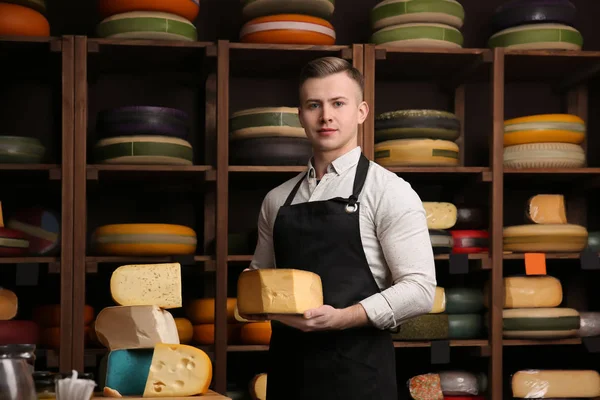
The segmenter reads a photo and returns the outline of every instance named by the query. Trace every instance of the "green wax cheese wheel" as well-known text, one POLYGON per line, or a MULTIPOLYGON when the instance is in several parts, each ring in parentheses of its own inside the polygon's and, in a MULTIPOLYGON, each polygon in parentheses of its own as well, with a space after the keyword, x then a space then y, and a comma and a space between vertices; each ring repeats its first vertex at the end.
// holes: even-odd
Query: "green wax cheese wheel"
POLYGON ((306 138, 306 134, 299 120, 297 108, 285 107, 271 107, 267 108, 256 108, 240 111, 233 114, 230 119, 230 140, 250 138, 271 137, 293 137, 306 138))
POLYGON ((488 42, 489 48, 501 47, 522 50, 581 50, 583 43, 583 38, 580 32, 576 29, 567 25, 551 23, 543 23, 539 24, 530 24, 509 28, 498 32, 491 36, 488 42))
POLYGON ((422 22, 445 24, 457 28, 461 28, 464 22, 465 14, 463 7, 458 1, 452 0, 385 0, 376 5, 371 11, 371 24, 373 29, 376 30, 389 26, 402 24, 422 22))
POLYGON ((402 324, 392 336, 393 340, 425 340, 448 339, 472 339, 481 336, 483 324, 481 315, 477 314, 457 314, 453 315, 445 314, 426 314, 411 319, 402 324))
POLYGON ((593 232, 588 232, 588 245, 591 250, 596 252, 600 252, 600 231, 595 231, 593 232))
POLYGON ((432 23, 409 23, 386 27, 374 32, 371 37, 371 42, 377 45, 382 45, 398 47, 423 47, 446 48, 462 48, 463 42, 463 34, 457 29, 448 25, 432 23))
POLYGON ((429 230, 430 239, 432 246, 434 254, 449 254, 452 249, 454 244, 452 235, 448 232, 444 230, 429 230))
POLYGON ((389 140, 402 139, 415 139, 419 138, 449 140, 452 141, 456 140, 460 134, 460 122, 454 114, 448 112, 436 110, 428 110, 401 110, 388 112, 381 114, 375 118, 375 141, 378 142, 389 140))
POLYGON ((474 339, 478 338, 482 335, 483 325, 483 320, 481 314, 452 314, 448 316, 449 332, 449 339, 474 339))
POLYGON ((300 14, 312 16, 325 19, 329 19, 332 15, 335 8, 335 4, 334 0, 242 0, 242 15, 245 21, 259 17, 280 14, 300 14))
POLYGON ((40 163, 42 160, 46 150, 42 144, 38 139, 29 137, 7 136, 0 136, 0 163, 17 163, 21 164, 30 163, 40 163))
POLYGON ((465 314, 476 313, 483 310, 483 293, 480 289, 464 288, 445 288, 446 304, 446 308, 445 312, 448 314, 465 314))
POLYGON ((8 3, 21 5, 32 9, 43 14, 45 14, 47 10, 45 0, 2 0, 2 3, 8 3))
POLYGON ((95 160, 99 163, 120 164, 157 164, 180 165, 192 165, 193 157, 193 150, 190 143, 182 139, 164 136, 124 136, 108 138, 98 141, 94 149, 95 160))
POLYGON ((106 38, 135 39, 145 39, 197 41, 197 32, 195 26, 185 18, 169 13, 145 11, 137 11, 135 12, 128 12, 114 15, 103 20, 97 27, 97 33, 99 37, 106 38))
POLYGON ((530 308, 508 309, 503 309, 503 333, 505 337, 533 339, 556 338, 575 336, 580 326, 580 316, 577 310, 566 308, 556 307, 554 308, 530 308))

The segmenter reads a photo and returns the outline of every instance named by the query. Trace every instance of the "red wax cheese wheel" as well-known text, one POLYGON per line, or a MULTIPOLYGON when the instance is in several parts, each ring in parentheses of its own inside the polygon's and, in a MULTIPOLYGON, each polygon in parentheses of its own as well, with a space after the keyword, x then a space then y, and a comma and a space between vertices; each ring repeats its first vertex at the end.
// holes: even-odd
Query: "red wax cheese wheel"
POLYGON ((13 319, 16 315, 18 311, 18 299, 16 295, 13 291, 6 289, 0 287, 0 320, 9 320, 13 319))
POLYGON ((280 14, 256 18, 247 22, 242 28, 240 34, 240 42, 251 43, 288 44, 325 45, 335 45, 336 35, 333 26, 327 21, 323 19, 306 15, 294 14, 280 14))
POLYGON ((269 321, 265 322, 257 322, 247 323, 242 326, 240 336, 241 343, 251 345, 269 345, 271 337, 271 325, 269 321))
POLYGON ((5 3, 0 3, 0 36, 4 35, 11 36, 50 36, 50 27, 46 18, 40 13, 30 8, 15 4, 5 3))
MULTIPOLYGON (((42 327, 60 327, 60 304, 49 304, 35 307, 33 311, 33 320, 42 327)), ((85 305, 84 310, 84 325, 89 325, 93 321, 95 316, 93 308, 89 305, 85 305)))
MULTIPOLYGON (((24 233, 8 228, 0 227, 0 256, 6 257, 17 256, 21 256, 27 254, 29 247, 29 242, 26 237, 24 233)), ((0 8, 0 14, 1 12, 1 6, 0 8)), ((2 18, 0 15, 0 19, 2 18)))
POLYGON ((33 321, 19 320, 12 320, 8 321, 0 321, 0 345, 15 344, 39 344, 39 329, 37 324, 33 321))
MULTIPOLYGON (((215 328, 214 324, 200 324, 198 325, 194 325, 193 340, 196 343, 203 345, 210 345, 214 344, 215 328)), ((232 324, 227 324, 227 340, 228 344, 233 344, 240 341, 239 340, 241 324, 232 324)))
POLYGON ((479 253, 488 251, 489 243, 489 235, 487 231, 481 230, 451 230, 450 233, 452 234, 454 245, 452 251, 454 253, 479 253))
MULTIPOLYGON (((190 302, 186 310, 186 315, 194 325, 202 324, 211 324, 215 323, 215 298, 205 298, 203 299, 196 299, 190 302)), ((234 314, 237 298, 227 298, 227 318, 228 322, 236 322, 234 314)))
POLYGON ((51 211, 39 208, 28 209, 20 210, 6 222, 6 227, 23 233, 29 242, 29 246, 28 253, 36 255, 47 255, 57 250, 60 242, 60 220, 58 215, 51 211))
POLYGON ((180 16, 187 19, 191 22, 195 20, 199 13, 199 0, 112 0, 99 0, 99 13, 101 18, 104 19, 114 15, 129 12, 141 11, 162 12, 169 13, 180 16))

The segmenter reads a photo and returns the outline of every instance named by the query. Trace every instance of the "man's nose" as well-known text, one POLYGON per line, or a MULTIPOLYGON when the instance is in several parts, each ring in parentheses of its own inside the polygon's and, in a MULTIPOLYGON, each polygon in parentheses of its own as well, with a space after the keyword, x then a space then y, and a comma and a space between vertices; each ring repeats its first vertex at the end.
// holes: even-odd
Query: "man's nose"
POLYGON ((323 107, 322 108, 322 114, 321 116, 323 121, 326 122, 331 121, 332 119, 332 111, 330 107, 329 106, 325 106, 323 107))

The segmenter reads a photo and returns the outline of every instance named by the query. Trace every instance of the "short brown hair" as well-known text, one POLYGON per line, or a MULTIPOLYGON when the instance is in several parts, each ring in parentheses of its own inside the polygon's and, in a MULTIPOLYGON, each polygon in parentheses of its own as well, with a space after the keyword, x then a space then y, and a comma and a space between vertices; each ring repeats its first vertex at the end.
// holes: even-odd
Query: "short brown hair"
POLYGON ((346 60, 336 57, 323 57, 311 61, 302 68, 299 81, 299 88, 303 85, 305 81, 311 78, 321 78, 341 72, 346 72, 349 77, 359 85, 361 96, 361 100, 364 95, 364 78, 360 71, 346 60))

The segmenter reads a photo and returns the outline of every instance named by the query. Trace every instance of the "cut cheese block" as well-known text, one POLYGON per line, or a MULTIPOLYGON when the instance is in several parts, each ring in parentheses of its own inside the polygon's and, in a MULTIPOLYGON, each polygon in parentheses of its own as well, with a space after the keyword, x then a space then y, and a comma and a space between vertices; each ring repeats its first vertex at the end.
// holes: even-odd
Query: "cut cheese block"
POLYGON ((189 20, 171 13, 147 11, 133 11, 118 14, 106 18, 99 23, 97 27, 97 33, 100 38, 137 39, 187 41, 197 41, 197 32, 195 26, 189 20))
POLYGON ((511 27, 535 23, 559 23, 574 26, 576 18, 576 7, 568 0, 514 0, 506 2, 497 8, 492 16, 491 22, 492 30, 495 32, 511 27))
POLYGON ((567 224, 567 219, 564 199, 564 195, 541 194, 531 197, 528 201, 526 212, 527 219, 537 224, 567 224))
MULTIPOLYGON (((0 163, 14 163, 35 164, 41 162, 46 152, 46 149, 38 139, 28 137, 6 136, 0 136, 0 163)), ((2 16, 2 7, 8 5, 0 3, 0 35, 2 35, 1 30, 2 18, 7 16, 2 16)))
POLYGON ((372 35, 370 39, 371 43, 378 45, 383 45, 397 47, 418 47, 441 48, 462 48, 464 39, 462 33, 457 29, 451 26, 437 23, 408 23, 389 26, 376 31, 372 35))
POLYGON ((98 253, 110 255, 137 256, 181 255, 194 254, 196 249, 197 239, 195 231, 186 226, 170 224, 148 224, 117 224, 105 225, 97 228, 92 235, 92 244, 98 253))
POLYGON ((34 321, 24 320, 7 320, 5 321, 0 321, 0 345, 17 344, 38 344, 40 339, 39 326, 34 321))
MULTIPOLYGON (((33 309, 32 318, 40 327, 60 327, 61 321, 61 304, 45 304, 43 305, 37 306, 33 309)), ((83 319, 84 325, 89 325, 94 321, 95 313, 93 307, 86 304, 84 307, 84 312, 83 319)))
POLYGON ((143 306, 108 307, 99 312, 95 324, 95 332, 100 343, 111 350, 153 348, 157 343, 179 344, 179 336, 174 319, 170 312, 153 305, 143 306))
POLYGON ((600 396, 600 375, 597 371, 591 370, 522 370, 515 373, 512 377, 512 396, 518 398, 591 398, 600 396))
POLYGON ((252 400, 267 400, 267 373, 262 373, 255 376, 251 381, 249 385, 249 390, 252 400))
POLYGON ((503 336, 509 338, 542 339, 551 338, 563 338, 575 336, 580 326, 580 317, 578 311, 568 308, 521 308, 519 309, 507 309, 503 310, 503 336))
POLYGON ((547 142, 545 143, 554 142, 580 144, 584 141, 586 132, 586 126, 584 120, 575 115, 565 114, 543 114, 523 117, 507 120, 504 123, 504 146, 509 146, 532 143, 547 142))
POLYGON ((313 16, 325 19, 329 19, 333 15, 335 7, 334 0, 242 0, 242 15, 245 20, 266 16, 280 14, 300 14, 313 16))
POLYGON ((445 291, 443 287, 442 287, 437 286, 435 290, 433 307, 430 313, 433 314, 443 313, 445 310, 446 302, 445 295, 445 291))
POLYGON ((445 288, 446 306, 445 312, 448 314, 470 314, 480 312, 484 307, 484 296, 481 289, 456 287, 452 287, 450 288, 445 288))
POLYGON ((180 344, 187 344, 191 342, 193 337, 193 327, 192 322, 185 318, 176 318, 174 319, 176 326, 177 330, 180 344))
POLYGON ((436 254, 448 254, 451 252, 453 245, 453 239, 451 234, 443 230, 431 230, 430 228, 429 232, 430 240, 432 245, 433 253, 436 254))
POLYGON ((457 0, 431 0, 427 1, 417 0, 386 0, 377 4, 371 11, 371 25, 374 31, 388 26, 419 22, 444 24, 457 28, 461 28, 464 22, 465 14, 463 7, 457 0))
POLYGON ((116 303, 123 306, 152 305, 167 309, 182 307, 181 271, 181 267, 179 263, 163 263, 161 264, 152 264, 126 265, 118 267, 112 274, 110 282, 110 289, 112 297, 116 303))
MULTIPOLYGON (((561 282, 557 278, 550 276, 514 276, 504 278, 503 282, 504 292, 504 303, 503 308, 511 309, 524 308, 547 308, 558 307, 562 302, 563 298, 563 294, 561 282)), ((485 292, 484 296, 485 306, 488 307, 488 296, 490 288, 490 283, 488 280, 485 285, 485 292)))
POLYGON ((600 336, 600 312, 580 312, 580 327, 577 333, 577 337, 589 337, 600 336))
POLYGON ((335 45, 336 34, 333 26, 327 20, 307 15, 297 14, 278 14, 260 17, 250 20, 243 25, 240 32, 240 41, 246 43, 289 44, 335 45))
POLYGON ((530 24, 509 28, 498 32, 491 36, 487 43, 490 48, 502 47, 510 49, 523 50, 581 50, 583 43, 583 38, 580 32, 576 29, 568 25, 549 23, 542 23, 540 24, 530 24))
POLYGON ((487 386, 487 379, 484 374, 478 375, 465 371, 442 371, 439 373, 440 377, 440 382, 444 396, 475 396, 485 391, 485 386, 487 386))
MULTIPOLYGON (((199 324, 193 326, 193 342, 198 344, 205 345, 213 345, 215 338, 215 324, 199 324)), ((240 342, 240 332, 243 325, 236 323, 228 323, 227 326, 227 344, 234 344, 240 342)))
POLYGON ((29 243, 28 253, 34 255, 47 255, 55 253, 59 250, 60 242, 60 216, 54 211, 41 208, 32 208, 30 209, 22 209, 18 211, 7 220, 6 227, 22 232, 26 237, 29 243))
POLYGON ((452 203, 442 202, 422 202, 423 206, 425 210, 428 228, 431 230, 440 230, 452 228, 456 222, 457 208, 452 203))
POLYGON ((97 163, 104 164, 151 164, 174 165, 193 165, 193 149, 191 144, 185 140, 177 138, 165 136, 143 136, 122 136, 109 138, 98 141, 94 147, 94 158, 97 163))
POLYGON ((269 345, 271 337, 272 331, 271 324, 268 320, 267 322, 257 322, 244 324, 241 328, 240 336, 240 340, 242 344, 253 345, 269 345))
POLYGON ((266 314, 301 314, 308 310, 323 305, 323 298, 322 283, 319 275, 308 271, 293 269, 261 269, 242 272, 238 280, 237 289, 237 305, 241 315, 266 314))
POLYGON ((142 11, 163 12, 178 15, 192 22, 195 20, 199 13, 199 0, 171 0, 167 2, 148 0, 99 0, 98 5, 98 11, 101 18, 106 18, 115 15, 129 12, 142 11))
POLYGON ((0 320, 10 320, 14 318, 17 314, 18 310, 18 298, 16 294, 11 290, 4 288, 0 287, 0 320))
POLYGON ((505 227, 503 231, 503 247, 505 251, 528 252, 575 252, 583 250, 587 243, 588 234, 586 228, 582 226, 570 224, 548 224, 544 225, 532 224, 515 226, 505 227))
POLYGON ((452 252, 460 254, 488 252, 489 242, 489 235, 487 231, 483 230, 451 230, 450 232, 453 238, 453 245, 452 252))
POLYGON ((2 2, 0 5, 0 36, 33 36, 48 37, 50 34, 50 26, 48 21, 44 15, 34 9, 22 5, 2 2))
POLYGON ((438 166, 459 165, 459 148, 457 144, 453 142, 444 140, 422 139, 399 139, 395 140, 386 141, 375 144, 375 161, 379 164, 386 167, 405 166, 438 166))
POLYGON ((599 231, 595 231, 593 232, 588 232, 588 241, 587 245, 591 250, 596 252, 600 252, 600 233, 599 231))
POLYGON ((423 374, 412 377, 407 384, 411 398, 415 400, 443 400, 444 396, 441 385, 440 375, 436 373, 430 373, 428 374, 423 374))
POLYGON ((242 110, 232 114, 229 121, 230 131, 230 140, 234 140, 248 138, 271 137, 293 137, 306 138, 306 133, 300 123, 298 115, 298 109, 289 107, 265 107, 242 110))
POLYGON ((27 254, 29 250, 29 242, 26 235, 20 231, 7 228, 2 227, 4 228, 0 228, 0 256, 8 257, 15 256, 22 256, 27 254))
MULTIPOLYGON (((187 316, 193 324, 211 324, 215 323, 215 298, 206 298, 204 299, 196 299, 191 301, 186 308, 186 314, 187 316)), ((236 306, 237 300, 236 298, 227 298, 227 322, 235 322, 234 310, 236 306)))
POLYGON ((402 324, 392 335, 393 340, 425 340, 448 339, 473 339, 477 338, 481 335, 483 327, 483 321, 480 314, 457 314, 453 315, 443 314, 426 314, 412 318, 402 324))
POLYGON ((127 106, 102 110, 98 114, 96 121, 96 134, 103 138, 132 135, 141 136, 156 135, 186 139, 189 133, 189 118, 188 114, 181 110, 173 108, 150 106, 127 106))
POLYGON ((302 138, 296 137, 265 137, 233 140, 230 144, 230 165, 237 165, 284 166, 306 166, 309 160, 312 156, 312 146, 310 142, 306 137, 302 138))
POLYGON ((4 0, 1 2, 6 3, 17 4, 22 6, 27 7, 39 12, 40 13, 45 14, 47 10, 46 4, 46 0, 4 0))
MULTIPOLYGON (((456 115, 445 111, 424 109, 420 110, 400 110, 383 113, 379 115, 375 118, 375 141, 378 142, 389 140, 402 139, 437 139, 453 141, 459 137, 460 133, 460 122, 456 115)), ((438 0, 444 2, 448 0, 438 0)))

